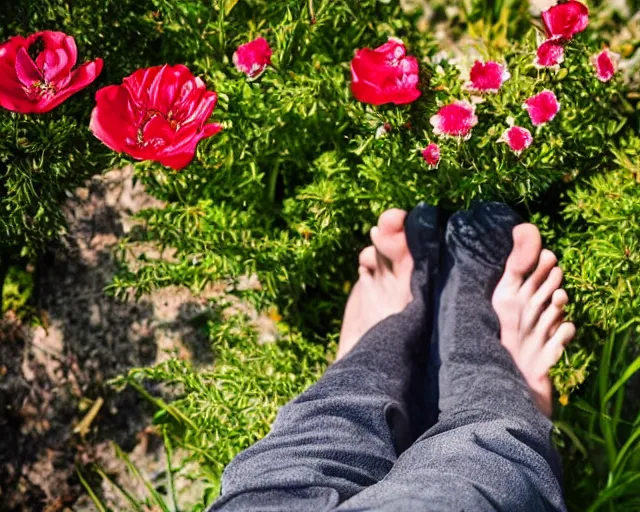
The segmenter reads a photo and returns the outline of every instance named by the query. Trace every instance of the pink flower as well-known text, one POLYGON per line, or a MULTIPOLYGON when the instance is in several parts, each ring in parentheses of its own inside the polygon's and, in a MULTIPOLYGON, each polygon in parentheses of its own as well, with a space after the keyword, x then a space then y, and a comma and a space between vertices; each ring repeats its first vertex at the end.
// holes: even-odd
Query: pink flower
POLYGON ((466 139, 470 137, 472 128, 478 123, 478 119, 475 115, 475 106, 466 101, 456 101, 451 104, 445 106, 440 109, 437 114, 431 117, 430 122, 434 128, 434 133, 438 135, 456 137, 461 137, 466 139))
POLYGON ((351 63, 352 84, 351 89, 356 99, 361 102, 376 105, 391 103, 398 105, 410 103, 418 99, 421 95, 418 85, 419 81, 419 68, 417 59, 412 56, 406 56, 406 49, 402 41, 396 38, 389 38, 388 42, 373 50, 368 48, 357 50, 354 58, 351 63))
POLYGON ((239 71, 245 73, 248 77, 252 79, 256 78, 262 74, 266 68, 271 62, 272 51, 266 39, 260 37, 252 41, 238 47, 233 56, 233 63, 239 71))
POLYGON ((431 167, 437 167, 439 163, 440 159, 440 149, 438 145, 434 143, 431 143, 422 151, 422 155, 426 163, 431 167))
POLYGON ((98 90, 96 94, 96 105, 91 114, 90 129, 96 137, 112 150, 129 154, 135 159, 156 161, 177 171, 188 165, 194 158, 199 141, 217 134, 223 129, 219 123, 207 123, 216 105, 218 95, 213 91, 208 91, 204 82, 193 75, 187 67, 181 64, 173 66, 166 65, 140 69, 124 79, 122 85, 111 85, 98 90))
POLYGON ((532 144, 533 138, 529 130, 525 128, 517 126, 511 126, 504 131, 498 142, 504 142, 518 155, 532 144))
POLYGON ((16 35, 0 45, 0 107, 13 111, 28 114, 33 113, 40 114, 49 112, 64 102, 70 97, 93 83, 102 70, 103 62, 101 58, 86 62, 77 67, 77 47, 73 37, 61 32, 43 31, 25 37, 16 35))
POLYGON ((536 57, 534 61, 534 66, 538 68, 543 68, 545 67, 558 69, 560 64, 564 61, 564 48, 561 42, 551 39, 550 39, 543 42, 538 48, 536 53, 536 57))
POLYGON ((523 106, 528 112, 534 126, 538 126, 552 120, 556 115, 560 109, 560 105, 554 93, 548 90, 544 90, 526 100, 523 106))
POLYGON ((583 4, 575 0, 570 0, 568 2, 553 6, 542 13, 542 18, 544 22, 547 35, 549 39, 564 39, 569 40, 576 34, 586 29, 589 22, 589 12, 587 7, 583 4))
POLYGON ((605 48, 605 49, 592 57, 592 62, 596 70, 597 78, 602 82, 606 82, 612 79, 616 71, 620 55, 605 48))
POLYGON ((485 92, 494 93, 498 91, 504 82, 510 78, 511 76, 506 67, 493 61, 484 62, 477 60, 472 67, 470 74, 470 80, 464 86, 469 90, 479 92, 485 92))

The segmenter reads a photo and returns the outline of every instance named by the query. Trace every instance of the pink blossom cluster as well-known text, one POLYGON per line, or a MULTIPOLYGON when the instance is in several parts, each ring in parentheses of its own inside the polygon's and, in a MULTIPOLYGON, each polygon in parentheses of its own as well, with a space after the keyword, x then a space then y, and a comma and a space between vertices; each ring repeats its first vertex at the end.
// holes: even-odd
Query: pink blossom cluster
MULTIPOLYGON (((95 107, 92 112, 89 127, 93 134, 107 146, 115 151, 126 153, 138 160, 153 160, 179 171, 193 160, 199 142, 220 132, 223 125, 207 122, 215 108, 218 96, 214 91, 208 90, 202 79, 194 76, 186 66, 179 64, 174 66, 163 65, 140 69, 123 79, 122 85, 110 85, 97 90, 95 107)), ((44 114, 59 106, 73 95, 92 84, 102 71, 103 61, 100 57, 76 67, 78 52, 74 38, 62 32, 52 31, 41 31, 27 37, 15 36, 0 45, 0 107, 24 114, 44 114)), ((252 79, 258 78, 271 63, 272 50, 264 38, 260 37, 238 47, 233 57, 236 68, 252 79)))
MULTIPOLYGON (((553 6, 541 14, 545 27, 545 31, 547 39, 540 44, 537 50, 534 64, 538 69, 547 68, 558 70, 563 62, 565 45, 569 43, 574 35, 586 29, 589 21, 589 12, 587 6, 576 0, 572 0, 553 6)), ((603 82, 607 82, 614 76, 620 56, 606 48, 591 58, 598 79, 603 82)))
MULTIPOLYGON (((399 105, 413 102, 421 96, 418 62, 415 57, 407 56, 403 41, 391 37, 388 42, 374 50, 364 49, 358 50, 351 64, 353 94, 361 102, 377 105, 392 103, 399 105)), ((542 19, 545 29, 546 39, 539 45, 533 64, 538 68, 558 69, 564 58, 565 47, 575 35, 585 30, 589 22, 589 11, 584 4, 576 0, 570 0, 551 7, 542 13, 542 19)), ((474 103, 466 100, 455 100, 444 106, 430 119, 434 135, 467 140, 478 122, 474 103)), ((470 70, 469 79, 464 85, 464 89, 474 95, 497 94, 511 76, 506 65, 492 60, 486 61, 476 60, 470 70)), ((560 102, 553 91, 545 89, 525 100, 522 106, 528 113, 532 125, 538 127, 553 120, 560 110, 560 102)), ((511 117, 507 121, 508 127, 497 141, 506 143, 517 156, 534 142, 530 129, 516 125, 511 117)), ((591 58, 598 79, 603 82, 610 80, 616 72, 619 56, 606 48, 591 58)), ((434 169, 440 162, 440 148, 437 143, 431 142, 421 152, 426 163, 434 169)))

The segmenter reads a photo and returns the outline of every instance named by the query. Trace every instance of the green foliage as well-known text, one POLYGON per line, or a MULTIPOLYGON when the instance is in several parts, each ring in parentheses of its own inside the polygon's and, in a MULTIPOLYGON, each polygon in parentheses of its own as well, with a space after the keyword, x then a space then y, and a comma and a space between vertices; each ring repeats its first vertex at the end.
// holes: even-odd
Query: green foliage
MULTIPOLYGON (((564 396, 584 380, 588 354, 596 350, 608 337, 611 331, 640 319, 640 299, 637 293, 640 283, 640 188, 636 170, 640 139, 633 137, 615 150, 617 169, 582 180, 567 195, 567 201, 553 229, 547 233, 550 245, 560 256, 565 275, 565 287, 572 299, 570 312, 579 329, 575 345, 578 349, 570 355, 573 359, 565 361, 554 370, 556 387, 564 396)), ((553 225, 554 221, 539 219, 543 225, 553 225)))
POLYGON ((0 252, 0 261, 15 260, 19 255, 32 257, 38 253, 46 242, 58 236, 65 228, 61 206, 69 194, 86 179, 111 167, 116 161, 113 154, 93 137, 88 128, 90 112, 93 106, 93 94, 99 86, 118 81, 138 66, 147 65, 161 39, 157 23, 151 15, 153 3, 113 0, 107 2, 92 0, 64 3, 55 0, 31 1, 21 0, 7 3, 0 12, 0 42, 14 35, 25 35, 41 30, 58 30, 73 36, 78 47, 79 63, 99 57, 105 58, 105 68, 95 84, 77 93, 52 112, 41 115, 23 115, 0 109, 0 252))
POLYGON ((640 283, 640 190, 637 165, 640 140, 636 136, 624 141, 615 152, 616 169, 580 182, 568 193, 561 215, 555 219, 538 219, 547 229, 549 240, 559 255, 566 277, 565 286, 572 299, 571 317, 580 329, 564 359, 553 371, 554 381, 565 406, 560 410, 557 425, 561 433, 566 477, 567 498, 572 510, 637 510, 640 503, 640 403, 638 399, 638 372, 640 368, 640 301, 637 294, 640 283), (569 393, 582 383, 584 388, 569 398, 569 393), (595 374, 583 384, 590 370, 595 374))
POLYGON ((588 390, 567 409, 563 411, 556 425, 563 434, 562 443, 566 473, 567 501, 573 510, 597 510, 636 511, 640 505, 640 410, 637 398, 637 374, 640 369, 640 357, 637 346, 640 323, 637 318, 626 325, 618 327, 613 324, 601 350, 596 378, 590 379, 588 390))
POLYGON ((32 274, 29 273, 17 267, 9 267, 5 280, 0 299, 0 303, 3 309, 0 314, 8 311, 12 311, 19 317, 23 317, 31 312, 28 304, 32 295, 34 286, 32 274))
POLYGON ((131 385, 140 391, 159 408, 153 423, 168 429, 181 447, 187 448, 202 465, 208 479, 216 489, 223 469, 236 454, 267 434, 279 408, 318 379, 328 364, 327 354, 335 352, 335 343, 330 343, 327 347, 305 340, 300 333, 279 323, 282 339, 276 343, 259 343, 257 333, 244 314, 224 311, 224 315, 210 320, 207 329, 215 357, 215 366, 211 368, 196 368, 186 361, 174 358, 152 368, 134 369, 129 374, 113 381, 118 386, 131 385), (146 380, 162 382, 179 393, 179 398, 169 404, 150 396, 139 383, 146 380))
MULTIPOLYGON (((98 82, 49 114, 31 117, 0 111, 0 267, 17 254, 32 255, 64 229, 61 206, 68 193, 88 177, 120 161, 88 133, 93 91, 145 66, 183 62, 220 95, 213 119, 226 127, 219 135, 200 144, 196 160, 180 174, 147 162, 135 164, 137 177, 167 206, 140 212, 141 224, 121 245, 122 262, 131 246, 142 241, 176 249, 174 261, 141 258, 134 267, 123 266, 110 289, 113 294, 142 293, 173 283, 201 289, 209 282, 257 274, 263 290, 244 295, 263 308, 276 302, 286 319, 281 342, 261 345, 242 316, 218 317, 207 325, 216 359, 215 368, 202 369, 175 358, 154 368, 134 370, 118 383, 132 385, 160 409, 155 420, 177 445, 190 449, 215 487, 222 469, 236 453, 265 434, 279 407, 314 381, 326 366, 328 349, 317 338, 334 339, 348 283, 355 277, 356 256, 377 216, 388 207, 412 208, 419 199, 451 209, 467 206, 476 199, 498 199, 530 210, 561 259, 574 303, 570 314, 579 327, 578 337, 552 375, 565 407, 558 419, 570 472, 568 500, 577 509, 614 503, 632 509, 635 498, 629 497, 638 471, 638 426, 627 388, 637 352, 640 191, 637 165, 640 142, 633 132, 637 118, 620 77, 604 85, 596 79, 588 57, 603 45, 598 30, 588 30, 571 41, 560 72, 536 70, 532 65, 537 39, 524 1, 458 1, 457 32, 486 42, 476 48, 480 56, 506 62, 512 77, 498 94, 486 96, 477 106, 478 123, 468 141, 441 140, 442 162, 434 171, 423 163, 419 150, 435 139, 428 119, 444 104, 470 97, 459 71, 472 63, 440 54, 437 42, 421 26, 420 9, 407 14, 395 0, 213 0, 102 0, 17 0, 0 11, 0 39, 44 29, 62 30, 76 37, 81 61, 102 56, 106 66, 98 82), (349 91, 349 64, 355 49, 381 45, 390 36, 401 37, 420 63, 424 96, 412 105, 373 107, 356 102, 349 91), (235 70, 230 60, 237 46, 261 34, 274 48, 273 67, 253 82, 235 70), (554 121, 534 130, 521 104, 543 88, 555 91, 562 107, 554 121), (510 118, 533 131, 534 145, 518 157, 497 141, 510 118), (150 395, 140 383, 147 379, 164 382, 178 390, 178 399, 168 403, 150 395), (584 382, 595 366, 599 376, 584 382)), ((442 19, 450 2, 434 5, 436 19, 442 19)))

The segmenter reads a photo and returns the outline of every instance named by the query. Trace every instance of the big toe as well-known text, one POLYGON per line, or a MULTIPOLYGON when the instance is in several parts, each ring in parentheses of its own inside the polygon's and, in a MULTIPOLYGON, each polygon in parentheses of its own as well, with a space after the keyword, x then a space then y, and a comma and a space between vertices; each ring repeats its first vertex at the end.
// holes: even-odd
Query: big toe
POLYGON ((406 212, 396 209, 385 211, 380 217, 378 225, 371 230, 371 239, 375 247, 381 256, 389 260, 394 268, 411 259, 404 230, 404 221, 406 217, 406 212))
POLYGON ((380 216, 378 220, 378 228, 380 233, 385 234, 392 234, 404 231, 404 224, 407 212, 400 209, 394 208, 385 211, 380 216))
POLYGON ((513 238, 514 244, 505 266, 505 273, 503 277, 504 280, 509 286, 520 287, 527 275, 533 270, 537 263, 542 249, 542 242, 540 233, 537 227, 533 224, 525 223, 516 226, 513 230, 513 238))

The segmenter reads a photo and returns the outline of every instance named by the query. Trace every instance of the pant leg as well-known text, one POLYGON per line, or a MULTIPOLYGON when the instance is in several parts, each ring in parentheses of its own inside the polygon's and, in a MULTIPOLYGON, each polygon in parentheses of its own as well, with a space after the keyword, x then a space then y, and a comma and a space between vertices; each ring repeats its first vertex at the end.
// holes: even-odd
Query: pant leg
POLYGON ((491 297, 512 246, 511 229, 520 221, 512 211, 501 205, 483 204, 470 211, 454 215, 449 222, 446 239, 445 278, 437 321, 441 362, 440 375, 440 420, 402 455, 385 479, 344 503, 338 510, 351 511, 373 510, 414 511, 472 511, 495 510, 510 511, 565 510, 560 482, 559 461, 550 440, 551 422, 538 410, 530 396, 525 381, 508 354, 499 343, 499 323, 491 305, 491 297))
POLYGON ((263 439, 237 456, 226 469, 223 476, 221 496, 210 510, 215 511, 319 511, 332 510, 340 503, 384 478, 397 459, 398 454, 411 445, 415 437, 410 419, 408 396, 411 392, 414 372, 422 372, 425 333, 432 327, 426 311, 432 268, 429 254, 437 255, 439 242, 437 210, 422 204, 408 216, 406 226, 407 236, 415 267, 412 278, 413 300, 403 312, 388 318, 367 332, 351 352, 328 369, 318 382, 281 409, 270 433, 263 439))

